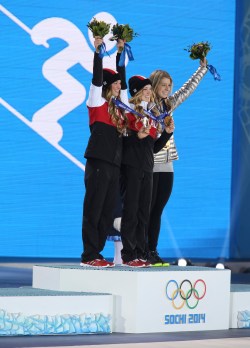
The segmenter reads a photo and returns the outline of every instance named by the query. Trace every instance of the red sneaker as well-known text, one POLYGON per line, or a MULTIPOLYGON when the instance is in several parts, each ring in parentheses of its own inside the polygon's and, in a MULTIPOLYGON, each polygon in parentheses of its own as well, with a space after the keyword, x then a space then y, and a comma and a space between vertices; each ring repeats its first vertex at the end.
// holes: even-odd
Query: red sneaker
POLYGON ((114 263, 106 261, 105 259, 94 259, 96 260, 86 261, 82 261, 80 264, 80 266, 87 267, 97 267, 101 268, 114 267, 115 265, 114 263))
POLYGON ((138 259, 145 264, 145 267, 150 267, 153 265, 151 263, 146 260, 142 259, 138 259))
POLYGON ((102 259, 110 265, 107 267, 115 267, 115 263, 114 262, 110 262, 104 259, 102 259))
POLYGON ((125 262, 123 261, 122 265, 125 266, 131 267, 134 268, 139 268, 148 267, 144 264, 146 263, 138 259, 136 259, 131 261, 125 262))

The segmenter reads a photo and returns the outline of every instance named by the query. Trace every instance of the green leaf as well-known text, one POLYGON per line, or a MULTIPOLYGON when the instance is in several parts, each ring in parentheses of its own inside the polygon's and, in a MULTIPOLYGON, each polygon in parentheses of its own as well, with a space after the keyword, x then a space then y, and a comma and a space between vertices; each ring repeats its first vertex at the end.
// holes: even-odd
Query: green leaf
POLYGON ((92 21, 87 23, 87 27, 92 31, 93 35, 93 37, 98 36, 99 36, 102 38, 109 33, 110 28, 111 24, 109 24, 103 21, 97 21, 94 17, 92 21))

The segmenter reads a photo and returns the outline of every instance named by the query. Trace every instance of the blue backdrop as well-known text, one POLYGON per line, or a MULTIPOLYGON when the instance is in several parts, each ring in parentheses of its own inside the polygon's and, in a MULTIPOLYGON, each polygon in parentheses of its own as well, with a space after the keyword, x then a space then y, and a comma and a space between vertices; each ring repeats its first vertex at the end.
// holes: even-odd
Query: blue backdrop
MULTIPOLYGON (((192 61, 184 48, 198 41, 210 41, 212 49, 208 56, 209 63, 215 66, 223 78, 221 82, 215 82, 210 72, 206 75, 195 93, 175 111, 175 137, 180 159, 174 163, 175 173, 174 189, 168 205, 163 214, 159 249, 160 255, 173 258, 181 256, 203 258, 229 257, 229 240, 233 95, 234 61, 235 0, 190 0, 168 1, 153 3, 149 0, 127 1, 121 5, 119 1, 52 0, 7 1, 2 0, 0 4, 0 149, 1 153, 0 170, 0 256, 54 257, 79 257, 82 251, 81 233, 82 203, 84 195, 83 177, 85 161, 83 157, 89 134, 86 100, 91 79, 93 51, 93 38, 86 25, 94 17, 113 23, 129 23, 140 36, 131 43, 135 60, 127 65, 127 77, 136 74, 147 76, 155 69, 165 69, 172 75, 174 82, 174 91, 181 87, 198 67, 198 61, 192 61)), ((113 42, 108 42, 108 35, 105 39, 110 56, 104 57, 104 66, 114 68, 115 47, 113 42)), ((113 242, 107 242, 104 253, 107 258, 113 255, 113 242)))
POLYGON ((250 184, 249 178, 250 168, 249 154, 250 148, 250 124, 249 120, 250 100, 250 64, 249 60, 250 32, 249 20, 250 16, 250 4, 248 0, 237 1, 236 14, 236 18, 235 71, 234 115, 233 126, 233 141, 232 164, 231 221, 230 254, 232 258, 243 259, 250 259, 250 250, 249 246, 250 240, 250 216, 249 212, 250 184))

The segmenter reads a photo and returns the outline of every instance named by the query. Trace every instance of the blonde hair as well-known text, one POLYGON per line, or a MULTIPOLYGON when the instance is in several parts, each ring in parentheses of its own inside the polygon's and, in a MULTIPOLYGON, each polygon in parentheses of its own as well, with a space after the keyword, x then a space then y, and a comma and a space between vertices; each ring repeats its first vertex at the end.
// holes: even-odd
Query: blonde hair
MULTIPOLYGON (((134 105, 134 110, 139 113, 147 117, 143 110, 143 107, 140 105, 142 101, 142 97, 143 89, 141 89, 132 97, 130 98, 129 102, 134 105)), ((152 94, 151 94, 149 103, 151 103, 155 104, 155 94, 152 88, 152 94)), ((154 106, 150 111, 156 116, 158 116, 160 113, 158 109, 154 106)), ((137 128, 137 124, 140 120, 140 117, 136 115, 134 115, 137 120, 136 120, 135 125, 137 128)), ((160 125, 157 125, 157 128, 159 132, 160 130, 160 125)))
POLYGON ((152 84, 152 88, 155 94, 155 101, 159 108, 162 109, 162 104, 161 106, 162 100, 165 104, 167 112, 168 111, 171 109, 171 103, 169 99, 170 98, 167 98, 163 100, 158 96, 157 91, 160 84, 163 78, 166 78, 170 80, 171 84, 171 93, 172 91, 173 85, 173 81, 171 75, 170 77, 169 73, 163 70, 154 70, 149 77, 150 80, 152 84))
MULTIPOLYGON (((114 125, 116 125, 117 131, 122 134, 125 133, 128 127, 128 119, 126 115, 124 110, 118 109, 112 100, 112 92, 111 85, 106 88, 102 90, 102 97, 106 99, 108 102, 108 111, 111 117, 111 120, 114 125)), ((116 98, 120 100, 120 95, 116 98)))

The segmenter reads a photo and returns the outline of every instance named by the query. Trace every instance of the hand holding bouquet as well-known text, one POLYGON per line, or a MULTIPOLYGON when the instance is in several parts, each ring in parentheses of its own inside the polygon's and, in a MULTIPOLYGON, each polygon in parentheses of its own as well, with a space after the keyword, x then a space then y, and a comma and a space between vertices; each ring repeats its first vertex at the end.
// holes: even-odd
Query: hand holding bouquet
MULTIPOLYGON (((207 42, 199 42, 199 43, 189 46, 185 49, 184 50, 188 51, 190 54, 190 58, 194 60, 197 59, 199 59, 204 62, 206 57, 208 53, 211 49, 210 44, 207 42)), ((221 79, 220 74, 219 74, 214 66, 210 65, 207 64, 206 66, 213 76, 215 80, 216 80, 220 81, 221 79)))
MULTIPOLYGON (((87 26, 92 33, 93 33, 93 37, 96 39, 101 39, 109 33, 111 24, 107 24, 107 23, 103 21, 99 21, 95 18, 92 18, 94 19, 90 22, 88 22, 87 26)), ((105 53, 107 53, 106 48, 106 46, 104 42, 98 46, 99 52, 99 57, 102 58, 104 57, 105 53)))
POLYGON ((123 25, 124 24, 120 24, 116 23, 118 24, 113 25, 111 31, 113 35, 110 39, 111 41, 115 41, 119 42, 119 40, 123 40, 125 42, 124 45, 124 50, 120 49, 121 53, 121 56, 119 62, 119 66, 124 66, 125 64, 125 55, 127 54, 129 60, 134 60, 134 59, 131 48, 127 43, 128 42, 132 41, 133 38, 138 36, 138 34, 133 32, 135 31, 127 24, 123 25))

